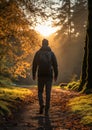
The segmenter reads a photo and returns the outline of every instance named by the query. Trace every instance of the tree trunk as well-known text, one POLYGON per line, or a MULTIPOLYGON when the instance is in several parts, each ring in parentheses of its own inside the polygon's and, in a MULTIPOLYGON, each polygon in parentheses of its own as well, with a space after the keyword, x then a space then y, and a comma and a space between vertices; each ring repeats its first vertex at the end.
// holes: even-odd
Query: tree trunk
POLYGON ((92 0, 88 0, 88 12, 89 10, 88 14, 89 12, 88 19, 88 26, 87 30, 88 42, 87 40, 88 48, 88 60, 87 73, 87 86, 86 84, 87 89, 91 89, 92 87, 92 0))
POLYGON ((87 70, 87 55, 88 51, 87 46, 87 35, 86 37, 85 46, 84 51, 84 55, 82 67, 82 72, 80 81, 80 85, 78 91, 81 91, 82 90, 84 85, 86 84, 87 70))
POLYGON ((91 12, 92 8, 92 0, 88 0, 88 22, 87 33, 86 38, 85 51, 84 56, 82 69, 81 82, 79 87, 79 91, 81 91, 85 85, 86 89, 85 92, 90 92, 91 90, 89 89, 92 89, 92 10, 91 12))

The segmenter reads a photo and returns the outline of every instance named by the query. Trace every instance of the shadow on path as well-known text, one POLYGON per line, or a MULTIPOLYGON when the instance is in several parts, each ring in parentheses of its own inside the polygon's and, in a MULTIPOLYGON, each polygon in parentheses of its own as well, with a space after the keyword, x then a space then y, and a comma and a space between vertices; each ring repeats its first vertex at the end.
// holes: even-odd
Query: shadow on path
POLYGON ((44 117, 46 116, 38 116, 33 118, 36 120, 37 120, 38 124, 38 128, 35 130, 52 130, 53 128, 51 125, 51 120, 49 116, 44 117))

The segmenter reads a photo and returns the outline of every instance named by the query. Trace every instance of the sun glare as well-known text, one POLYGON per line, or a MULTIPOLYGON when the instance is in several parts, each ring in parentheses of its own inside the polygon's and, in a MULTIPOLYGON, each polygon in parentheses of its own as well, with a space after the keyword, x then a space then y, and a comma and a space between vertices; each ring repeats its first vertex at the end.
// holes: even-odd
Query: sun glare
POLYGON ((35 28, 35 30, 41 34, 42 36, 47 37, 56 32, 57 28, 56 28, 46 25, 42 24, 44 25, 37 25, 35 28))

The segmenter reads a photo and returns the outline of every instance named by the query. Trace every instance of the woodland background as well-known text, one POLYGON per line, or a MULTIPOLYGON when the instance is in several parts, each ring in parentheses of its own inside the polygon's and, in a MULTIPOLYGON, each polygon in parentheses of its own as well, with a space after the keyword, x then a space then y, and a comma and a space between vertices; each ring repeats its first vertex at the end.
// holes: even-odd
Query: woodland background
MULTIPOLYGON (((50 117, 48 121, 56 123, 55 127, 60 128, 59 125, 63 128, 70 129, 83 129, 87 130, 92 129, 92 0, 30 0, 0 0, 0 130, 4 128, 7 129, 14 128, 16 123, 13 117, 18 113, 18 110, 23 110, 23 105, 32 109, 24 109, 24 115, 26 110, 29 116, 35 117, 35 110, 37 110, 37 90, 36 83, 32 79, 32 73, 31 71, 32 67, 32 63, 35 52, 41 47, 41 42, 44 37, 35 30, 35 27, 39 24, 46 23, 47 21, 51 21, 53 27, 57 27, 58 29, 57 31, 48 37, 49 43, 50 46, 56 55, 58 63, 59 71, 59 76, 57 82, 53 84, 52 103, 53 107, 52 112, 52 120, 50 117), (58 123, 56 120, 56 116, 59 114, 58 123), (14 121, 14 124, 9 123, 10 119, 14 121), (55 110, 60 113, 55 115, 55 110), (30 110, 32 110, 30 114, 29 113, 30 110)), ((24 126, 32 128, 33 122, 29 121, 27 125, 26 123, 27 121, 25 117, 25 121, 21 129, 23 130, 24 126)), ((20 121, 17 125, 19 129, 20 121)), ((34 128, 39 127, 34 124, 34 128)), ((37 116, 35 120, 37 124, 37 116)), ((30 121, 34 121, 32 117, 30 121)), ((18 116, 20 118, 20 112, 18 116)), ((40 119, 38 116, 38 122, 40 119)), ((43 123, 42 125, 44 130, 43 123)))
POLYGON ((0 0, 0 80, 1 78, 0 82, 1 84, 3 78, 7 78, 15 83, 22 84, 33 84, 31 70, 32 63, 33 57, 35 53, 39 48, 41 45, 41 40, 44 38, 34 30, 34 28, 38 22, 38 18, 42 19, 43 21, 44 22, 50 18, 52 19, 54 28, 59 26, 59 30, 54 34, 53 34, 49 37, 48 38, 50 45, 52 49, 55 53, 58 61, 59 71, 59 75, 57 83, 58 84, 61 82, 69 82, 73 80, 77 80, 81 78, 80 77, 82 66, 84 50, 87 25, 88 10, 87 9, 88 5, 87 4, 87 0, 64 0, 56 1, 50 0, 52 1, 46 0, 48 1, 41 0, 35 1, 37 0, 0 0), (49 14, 48 12, 49 9, 49 14))

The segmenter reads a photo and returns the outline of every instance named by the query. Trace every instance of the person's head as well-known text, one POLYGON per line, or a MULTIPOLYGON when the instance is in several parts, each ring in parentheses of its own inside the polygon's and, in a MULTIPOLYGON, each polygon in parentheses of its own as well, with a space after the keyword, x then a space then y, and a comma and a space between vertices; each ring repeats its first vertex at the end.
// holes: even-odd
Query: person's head
POLYGON ((42 46, 46 47, 47 45, 48 47, 48 43, 49 44, 47 39, 43 39, 42 42, 42 46))

